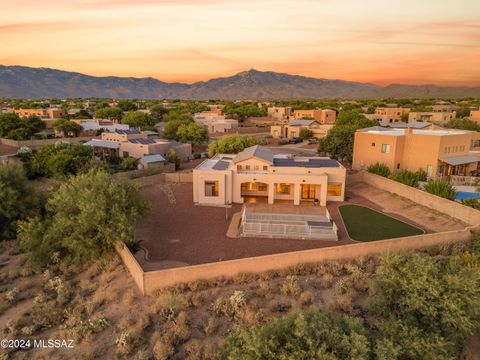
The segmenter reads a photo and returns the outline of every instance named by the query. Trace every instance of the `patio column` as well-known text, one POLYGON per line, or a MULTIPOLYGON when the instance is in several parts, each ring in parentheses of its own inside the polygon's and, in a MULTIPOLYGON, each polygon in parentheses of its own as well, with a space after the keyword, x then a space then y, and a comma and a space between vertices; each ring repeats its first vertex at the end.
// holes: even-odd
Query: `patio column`
POLYGON ((322 206, 326 206, 327 199, 328 193, 327 194, 328 183, 328 179, 324 179, 326 180, 320 185, 320 205, 322 206))
POLYGON ((297 183, 296 183, 293 185, 294 189, 294 205, 300 205, 301 191, 301 184, 297 183))
POLYGON ((275 184, 273 183, 269 183, 268 186, 268 204, 273 204, 274 202, 275 184))

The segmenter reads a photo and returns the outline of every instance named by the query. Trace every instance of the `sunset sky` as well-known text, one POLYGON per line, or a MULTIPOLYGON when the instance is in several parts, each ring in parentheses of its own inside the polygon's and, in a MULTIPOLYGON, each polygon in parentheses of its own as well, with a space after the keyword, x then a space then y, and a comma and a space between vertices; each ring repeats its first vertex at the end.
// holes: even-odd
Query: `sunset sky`
POLYGON ((55 68, 100 76, 110 75, 143 77, 150 76, 166 81, 194 82, 220 76, 228 76, 251 68, 332 79, 340 79, 384 84, 401 83, 480 86, 480 0, 404 0, 400 1, 370 0, 140 0, 0 0, 0 64, 55 68))

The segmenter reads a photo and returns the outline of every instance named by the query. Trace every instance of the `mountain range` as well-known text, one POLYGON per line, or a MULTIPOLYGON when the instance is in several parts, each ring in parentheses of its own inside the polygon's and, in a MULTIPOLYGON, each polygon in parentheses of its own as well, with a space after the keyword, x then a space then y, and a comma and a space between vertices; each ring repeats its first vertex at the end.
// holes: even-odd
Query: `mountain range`
POLYGON ((218 99, 284 99, 307 98, 393 98, 447 98, 480 97, 480 87, 442 87, 434 85, 412 85, 394 84, 383 86, 373 84, 338 80, 321 79, 252 69, 227 77, 213 79, 190 84, 164 82, 151 77, 143 78, 107 76, 99 77, 47 68, 36 68, 21 66, 0 66, 0 98, 90 98, 94 97, 105 98, 171 99, 191 99, 195 100, 218 99))

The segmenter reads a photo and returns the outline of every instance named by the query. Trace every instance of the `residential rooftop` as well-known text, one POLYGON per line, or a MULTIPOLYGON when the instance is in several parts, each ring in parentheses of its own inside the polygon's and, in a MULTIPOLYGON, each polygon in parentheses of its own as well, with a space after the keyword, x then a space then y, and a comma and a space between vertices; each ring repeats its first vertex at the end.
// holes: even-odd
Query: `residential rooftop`
MULTIPOLYGON (((432 130, 412 129, 412 133, 415 135, 443 136, 461 135, 468 133, 468 131, 451 129, 432 130)), ((379 126, 367 128, 356 130, 362 132, 374 134, 378 134, 390 136, 405 136, 405 129, 399 128, 387 128, 379 126)))
POLYGON ((293 157, 287 154, 281 154, 273 155, 270 149, 258 145, 250 147, 237 154, 218 154, 211 158, 206 160, 197 166, 196 169, 201 170, 207 170, 211 169, 216 170, 224 170, 231 169, 233 164, 252 158, 256 158, 269 163, 274 167, 291 167, 314 168, 322 168, 343 167, 337 160, 323 157, 293 157))

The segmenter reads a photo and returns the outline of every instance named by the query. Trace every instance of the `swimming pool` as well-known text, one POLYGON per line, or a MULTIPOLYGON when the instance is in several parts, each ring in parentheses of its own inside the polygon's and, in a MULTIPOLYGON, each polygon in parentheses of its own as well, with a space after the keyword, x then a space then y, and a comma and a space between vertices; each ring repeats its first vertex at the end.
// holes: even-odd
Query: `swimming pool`
POLYGON ((455 200, 460 201, 466 199, 472 198, 476 199, 480 199, 480 193, 472 192, 465 192, 459 191, 461 192, 457 192, 456 195, 455 200))

